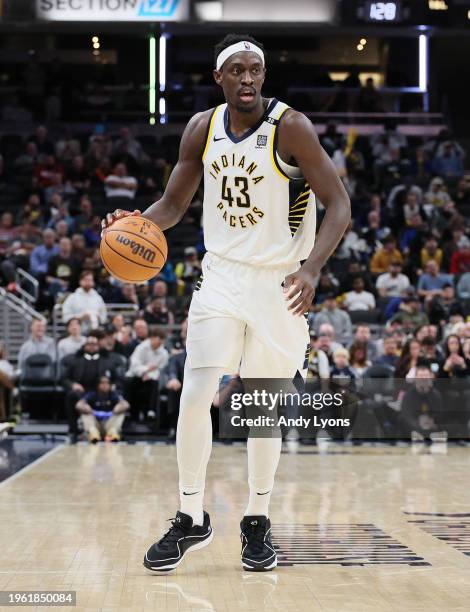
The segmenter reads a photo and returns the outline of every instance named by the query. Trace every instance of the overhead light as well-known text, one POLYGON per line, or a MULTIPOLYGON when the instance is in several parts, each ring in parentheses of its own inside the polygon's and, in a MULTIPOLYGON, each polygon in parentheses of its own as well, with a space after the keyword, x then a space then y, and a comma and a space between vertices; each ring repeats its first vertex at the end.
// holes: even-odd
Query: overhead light
POLYGON ((92 38, 92 42, 95 43, 99 42, 99 37, 97 36, 93 36, 92 38))
POLYGON ((357 50, 359 51, 363 51, 364 47, 364 45, 360 44, 357 45, 357 50))
POLYGON ((93 44, 93 48, 95 49, 99 49, 100 47, 100 43, 98 42, 94 42, 93 44))
POLYGON ((367 40, 364 38, 363 37, 360 41, 360 44, 364 46, 365 45, 367 44, 367 40))

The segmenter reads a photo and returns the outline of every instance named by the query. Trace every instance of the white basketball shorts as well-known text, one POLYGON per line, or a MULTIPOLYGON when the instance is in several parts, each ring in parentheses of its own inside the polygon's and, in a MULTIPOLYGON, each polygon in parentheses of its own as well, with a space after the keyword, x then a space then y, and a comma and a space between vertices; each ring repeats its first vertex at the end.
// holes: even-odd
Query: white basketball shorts
POLYGON ((202 263, 202 276, 195 289, 189 311, 187 345, 187 355, 188 365, 193 368, 210 367, 223 367, 227 374, 239 372, 242 378, 293 378, 297 371, 304 375, 306 366, 306 351, 309 341, 308 325, 305 316, 294 316, 289 312, 282 285, 286 276, 299 268, 301 264, 291 264, 281 267, 254 266, 225 259, 207 252, 202 263))

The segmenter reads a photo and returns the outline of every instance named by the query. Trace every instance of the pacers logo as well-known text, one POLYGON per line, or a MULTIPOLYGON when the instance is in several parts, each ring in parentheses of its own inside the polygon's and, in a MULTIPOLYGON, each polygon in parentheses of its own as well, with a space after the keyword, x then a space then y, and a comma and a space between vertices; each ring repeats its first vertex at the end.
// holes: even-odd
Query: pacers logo
POLYGON ((155 251, 151 248, 147 248, 143 245, 120 234, 119 234, 116 239, 117 242, 124 245, 129 247, 129 248, 133 254, 143 258, 146 262, 153 263, 156 255, 155 251))

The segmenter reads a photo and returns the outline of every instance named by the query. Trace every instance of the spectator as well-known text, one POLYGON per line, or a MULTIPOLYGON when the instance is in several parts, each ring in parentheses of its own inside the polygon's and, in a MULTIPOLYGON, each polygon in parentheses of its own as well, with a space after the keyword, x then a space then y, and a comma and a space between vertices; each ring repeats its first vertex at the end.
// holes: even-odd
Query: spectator
POLYGON ((108 377, 112 383, 119 387, 123 380, 123 372, 122 363, 120 364, 110 357, 107 351, 100 351, 98 337, 89 335, 81 349, 75 354, 69 354, 61 360, 62 372, 62 378, 66 391, 66 407, 70 431, 72 435, 77 435, 77 423, 76 404, 85 392, 95 390, 102 376, 108 377))
POLYGON ((439 177, 434 177, 430 183, 429 188, 424 197, 425 203, 431 205, 436 208, 441 208, 450 201, 450 197, 445 186, 443 179, 439 177))
POLYGON ((458 242, 458 250, 454 252, 451 259, 450 268, 450 274, 462 274, 470 272, 470 239, 466 236, 462 236, 458 242))
POLYGON ((134 340, 131 327, 127 325, 123 325, 119 332, 116 333, 115 352, 123 356, 128 360, 132 354, 135 349, 137 345, 134 340))
POLYGON ((416 369, 416 374, 413 386, 407 389, 402 400, 402 408, 399 417, 399 421, 403 430, 406 435, 411 437, 412 441, 423 441, 425 437, 432 437, 433 433, 438 431, 439 427, 438 424, 442 414, 442 398, 440 394, 433 386, 434 375, 430 369, 428 364, 424 360, 420 360, 416 369))
POLYGON ((130 358, 130 365, 126 375, 127 379, 127 388, 131 404, 134 414, 138 414, 138 408, 142 406, 148 407, 147 414, 148 417, 153 417, 157 414, 159 401, 159 381, 161 370, 167 365, 169 358, 168 352, 164 347, 165 333, 161 330, 157 328, 150 328, 149 333, 149 337, 136 347, 130 358))
POLYGON ((105 376, 101 376, 96 391, 87 392, 77 403, 76 408, 81 416, 82 422, 88 438, 91 443, 99 442, 103 435, 105 441, 118 442, 121 436, 121 431, 126 412, 129 408, 128 402, 112 388, 110 379, 105 376))
POLYGON ((466 299, 464 300, 470 299, 470 272, 465 272, 459 279, 457 286, 457 294, 460 299, 466 299))
POLYGON ((58 253, 54 255, 49 259, 48 264, 46 280, 50 293, 55 298, 61 293, 65 293, 76 288, 78 281, 80 266, 79 262, 72 255, 72 243, 69 238, 63 237, 59 242, 58 249, 58 253))
POLYGON ((49 138, 47 129, 44 125, 40 125, 35 129, 35 134, 30 137, 29 141, 34 143, 39 154, 46 155, 52 155, 54 152, 54 146, 53 142, 49 138))
POLYGON ((46 156, 43 162, 38 164, 34 169, 34 173, 38 186, 44 189, 61 184, 63 179, 64 171, 61 165, 57 163, 55 156, 51 154, 46 156))
POLYGON ((319 379, 327 380, 330 376, 330 370, 328 356, 319 346, 318 337, 312 332, 310 332, 310 348, 308 358, 307 373, 306 377, 307 381, 314 379, 318 380, 319 379))
POLYGON ((402 263, 398 260, 392 260, 389 266, 388 271, 378 276, 376 283, 376 288, 381 298, 403 297, 410 286, 410 280, 406 275, 402 273, 402 263))
POLYGON ((37 228, 43 228, 45 220, 40 198, 35 192, 29 196, 25 205, 20 209, 16 220, 17 224, 26 224, 31 225, 37 228))
POLYGON ((418 326, 428 324, 429 322, 427 315, 421 310, 421 305, 418 296, 413 294, 405 297, 400 305, 400 308, 397 314, 392 317, 391 322, 399 322, 407 331, 411 331, 418 326))
POLYGON ((33 142, 26 143, 24 152, 14 159, 14 170, 22 174, 32 174, 33 168, 37 165, 38 161, 38 152, 36 144, 33 142))
POLYGON ((81 334, 81 324, 79 318, 71 318, 67 324, 67 336, 59 341, 57 347, 58 357, 59 361, 68 355, 74 355, 82 348, 87 338, 81 334))
POLYGON ((105 303, 101 297, 94 288, 94 279, 92 273, 85 270, 80 275, 79 287, 70 295, 65 300, 63 304, 62 315, 64 321, 67 322, 72 318, 78 318, 86 330, 98 327, 100 323, 103 324, 107 321, 107 312, 105 303))
MULTIPOLYGON (((368 358, 372 361, 376 358, 378 354, 378 350, 376 342, 371 339, 372 334, 370 329, 367 325, 363 324, 359 324, 356 328, 353 339, 353 342, 356 343, 365 344, 368 358)), ((351 346, 350 349, 351 352, 351 346)))
POLYGON ((436 174, 447 179, 451 179, 460 178, 463 174, 464 169, 462 155, 458 147, 450 141, 446 141, 439 149, 433 161, 433 169, 436 174))
POLYGON ((444 345, 445 356, 444 357, 444 362, 441 368, 439 375, 442 378, 466 378, 469 374, 469 368, 464 356, 461 342, 459 337, 455 334, 450 334, 446 339, 444 345))
POLYGON ((146 308, 144 312, 144 318, 149 325, 174 325, 175 320, 172 312, 168 309, 165 298, 161 297, 155 297, 146 308))
POLYGON ((395 377, 401 379, 414 378, 416 374, 416 367, 418 360, 422 355, 421 343, 417 339, 413 338, 408 340, 403 349, 395 369, 395 377))
POLYGON ((333 356, 334 366, 331 368, 330 379, 341 386, 346 386, 350 389, 354 389, 355 385, 356 375, 349 365, 349 351, 344 348, 339 348, 334 351, 333 356))
POLYGON ((353 291, 348 292, 345 294, 344 305, 348 311, 356 311, 371 310, 375 308, 376 304, 374 294, 364 290, 364 280, 360 277, 356 277, 353 281, 353 291))
POLYGON ((334 294, 329 294, 325 297, 324 306, 320 312, 314 317, 313 328, 316 334, 320 336, 320 328, 323 323, 329 323, 335 331, 337 338, 343 343, 347 343, 350 339, 352 335, 352 327, 351 320, 348 313, 338 308, 334 294))
POLYGON ((421 250, 420 257, 420 262, 422 267, 424 268, 430 260, 435 261, 440 268, 442 264, 443 258, 443 253, 442 249, 438 248, 438 242, 434 235, 427 238, 424 246, 421 250))
POLYGON ((187 247, 184 251, 184 261, 177 264, 175 270, 178 286, 178 295, 184 295, 190 293, 192 290, 194 285, 200 277, 202 270, 201 263, 199 260, 196 248, 192 247, 187 247))
POLYGON ((320 327, 317 340, 315 344, 316 348, 324 352, 327 357, 331 366, 333 363, 333 355, 334 351, 344 346, 334 340, 335 332, 332 326, 328 323, 323 323, 320 327))
POLYGON ((130 155, 137 162, 142 162, 145 158, 141 145, 133 136, 129 127, 122 127, 120 131, 120 138, 116 142, 114 148, 115 154, 119 156, 126 155, 130 155))
POLYGON ((80 199, 79 210, 80 208, 80 213, 75 217, 74 222, 74 232, 79 234, 83 234, 92 224, 94 218, 93 209, 92 203, 90 199, 87 195, 83 195, 80 199))
POLYGON ((137 183, 136 179, 128 174, 126 165, 122 163, 119 163, 115 165, 112 173, 105 180, 105 192, 107 198, 116 197, 134 199, 137 188, 137 183))
POLYGON ((350 367, 354 374, 357 380, 358 379, 362 378, 365 371, 371 366, 371 362, 368 358, 367 353, 367 345, 363 343, 358 342, 354 342, 351 346, 349 350, 350 360, 350 367))
POLYGON ((375 365, 385 365, 391 367, 395 369, 399 359, 398 351, 397 342, 393 335, 389 335, 384 338, 383 343, 383 354, 374 360, 373 363, 375 365))
POLYGON ((388 270, 392 261, 398 261, 403 264, 403 258, 400 252, 396 247, 396 242, 395 238, 391 236, 384 241, 383 248, 378 250, 373 256, 370 263, 370 270, 373 275, 377 275, 382 274, 388 270))
POLYGON ((420 277, 417 285, 418 295, 428 300, 437 295, 442 295, 443 288, 447 285, 452 285, 453 280, 451 275, 440 273, 438 264, 433 260, 429 260, 426 265, 425 272, 420 277))
POLYGON ((66 171, 65 180, 66 184, 75 192, 79 193, 86 189, 88 189, 90 185, 90 181, 89 174, 85 166, 84 159, 80 154, 73 157, 71 167, 66 171))
POLYGON ((7 418, 9 412, 8 407, 8 392, 12 390, 15 385, 14 380, 15 378, 14 369, 11 363, 7 360, 4 343, 0 340, 0 422, 7 418))
POLYGON ((450 284, 448 284, 443 287, 441 294, 436 295, 428 302, 428 316, 431 324, 438 326, 443 326, 453 313, 454 314, 459 313, 463 315, 463 306, 455 298, 455 292, 454 287, 450 284))
POLYGON ((44 319, 33 319, 30 328, 31 334, 30 339, 23 343, 18 354, 18 364, 20 369, 22 369, 27 358, 33 355, 42 354, 48 354, 54 361, 56 357, 56 349, 54 339, 46 335, 46 323, 44 319))
POLYGON ((436 377, 437 376, 443 364, 443 359, 442 354, 438 351, 438 347, 435 340, 430 336, 425 336, 421 342, 421 347, 423 358, 428 362, 430 369, 436 377))

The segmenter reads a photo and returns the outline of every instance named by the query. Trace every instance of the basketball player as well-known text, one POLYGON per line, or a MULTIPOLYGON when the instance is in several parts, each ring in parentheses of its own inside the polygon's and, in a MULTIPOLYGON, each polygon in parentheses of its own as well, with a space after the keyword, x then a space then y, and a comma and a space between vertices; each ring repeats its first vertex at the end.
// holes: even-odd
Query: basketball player
MULTIPOLYGON (((230 34, 215 48, 214 79, 223 91, 227 103, 196 115, 191 119, 182 136, 179 157, 162 198, 142 214, 165 230, 179 223, 204 176, 203 224, 206 254, 203 260, 203 272, 190 305, 186 361, 177 432, 177 456, 179 471, 180 509, 167 533, 146 552, 144 566, 156 572, 175 569, 188 551, 202 548, 212 541, 213 534, 208 513, 202 510, 206 470, 212 446, 210 407, 222 376, 240 370, 241 377, 292 379, 298 371, 303 374, 305 350, 309 343, 308 328, 304 313, 309 310, 314 294, 315 279, 340 240, 350 220, 350 202, 333 165, 321 146, 311 122, 303 115, 281 102, 260 96, 266 72, 263 46, 250 36, 230 34), (327 210, 314 245, 316 217, 314 193, 327 210)), ((282 438, 248 438, 249 500, 241 523, 242 565, 245 570, 258 571, 273 570, 277 562, 270 535, 269 503, 281 449, 282 438)), ((109 226, 116 218, 133 213, 117 210, 103 221, 103 227, 109 226)))

